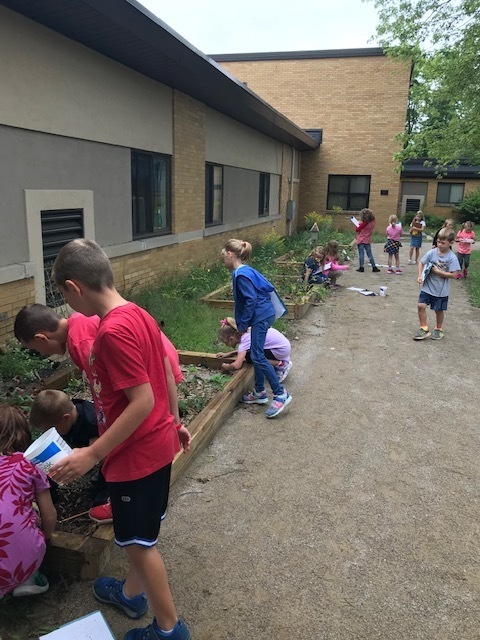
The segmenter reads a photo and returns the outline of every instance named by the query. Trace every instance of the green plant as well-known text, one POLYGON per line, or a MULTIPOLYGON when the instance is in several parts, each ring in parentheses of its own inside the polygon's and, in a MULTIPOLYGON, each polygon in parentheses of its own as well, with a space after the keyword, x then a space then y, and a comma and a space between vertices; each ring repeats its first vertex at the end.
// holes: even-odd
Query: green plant
POLYGON ((476 224, 480 224, 480 188, 478 188, 466 195, 461 203, 457 204, 455 210, 460 222, 471 221, 476 224))
POLYGON ((308 230, 315 224, 317 224, 319 230, 331 229, 333 222, 333 217, 327 214, 325 215, 320 214, 315 211, 311 211, 305 215, 305 226, 308 230))
POLYGON ((210 381, 214 386, 220 390, 222 390, 227 382, 230 380, 230 376, 220 373, 215 373, 210 377, 210 381))
POLYGON ((39 379, 39 370, 44 369, 51 369, 52 365, 51 361, 38 355, 31 351, 22 347, 16 342, 11 341, 4 349, 0 356, 0 379, 4 381, 19 379, 30 381, 35 379, 39 379))
POLYGON ((332 206, 332 208, 334 212, 334 214, 340 214, 343 210, 343 208, 337 205, 332 206))

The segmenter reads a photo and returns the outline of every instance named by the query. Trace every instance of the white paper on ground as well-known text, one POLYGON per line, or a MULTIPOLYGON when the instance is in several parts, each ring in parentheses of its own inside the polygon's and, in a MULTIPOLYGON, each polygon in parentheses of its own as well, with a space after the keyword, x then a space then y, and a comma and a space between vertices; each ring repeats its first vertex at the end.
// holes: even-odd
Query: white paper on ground
POLYGON ((375 292, 368 290, 356 287, 348 287, 347 289, 361 293, 362 295, 369 296, 376 296, 377 294, 375 292))
POLYGON ((40 636, 38 640, 116 640, 111 631, 101 612, 96 611, 88 615, 73 621, 48 634, 40 636))

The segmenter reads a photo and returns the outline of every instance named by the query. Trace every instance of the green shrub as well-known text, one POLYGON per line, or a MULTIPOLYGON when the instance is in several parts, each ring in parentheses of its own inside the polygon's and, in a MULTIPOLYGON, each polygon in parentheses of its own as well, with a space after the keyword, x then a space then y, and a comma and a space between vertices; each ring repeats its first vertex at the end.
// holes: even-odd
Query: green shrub
POLYGON ((460 222, 471 221, 476 224, 480 224, 480 188, 478 188, 466 195, 463 201, 456 206, 456 214, 460 222))
POLYGON ((28 381, 39 379, 39 370, 52 368, 52 362, 21 346, 16 342, 11 341, 3 350, 0 354, 0 380, 7 381, 17 379, 28 381))

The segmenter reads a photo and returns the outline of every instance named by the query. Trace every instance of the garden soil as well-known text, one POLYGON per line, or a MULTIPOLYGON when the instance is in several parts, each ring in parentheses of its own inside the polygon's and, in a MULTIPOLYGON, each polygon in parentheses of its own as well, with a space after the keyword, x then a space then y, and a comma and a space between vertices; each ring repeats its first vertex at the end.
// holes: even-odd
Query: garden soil
MULTIPOLYGON (((332 293, 325 303, 313 308, 296 325, 292 354, 293 366, 287 386, 294 399, 288 410, 273 421, 264 418, 264 407, 239 406, 208 448, 192 464, 185 476, 172 487, 169 512, 161 531, 159 546, 166 561, 176 605, 190 626, 193 640, 471 640, 480 638, 479 483, 479 432, 480 310, 471 308, 462 282, 453 282, 443 341, 412 341, 418 325, 416 266, 404 266, 402 276, 371 272, 357 273, 355 264, 342 278, 342 285, 364 287, 378 293, 380 284, 388 286, 388 297, 367 297, 345 288, 332 293)), ((118 640, 135 623, 93 598, 90 581, 73 584, 54 613, 58 624, 101 608, 118 640)), ((107 572, 121 578, 126 566, 120 551, 116 550, 107 572)), ((373 246, 379 263, 387 261, 380 245, 373 246)), ((408 251, 404 247, 401 260, 405 265, 408 251)))

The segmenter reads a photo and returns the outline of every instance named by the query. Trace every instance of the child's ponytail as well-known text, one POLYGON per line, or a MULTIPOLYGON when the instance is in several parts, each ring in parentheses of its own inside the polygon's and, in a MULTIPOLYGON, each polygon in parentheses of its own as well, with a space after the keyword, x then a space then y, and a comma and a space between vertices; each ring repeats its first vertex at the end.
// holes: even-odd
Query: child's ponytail
POLYGON ((247 262, 250 258, 252 253, 252 246, 249 242, 236 239, 230 239, 225 245, 223 251, 225 252, 229 251, 235 255, 239 259, 243 262, 247 262))
POLYGON ((234 317, 227 317, 220 320, 220 328, 218 331, 218 340, 224 343, 229 338, 238 334, 238 329, 234 317))

